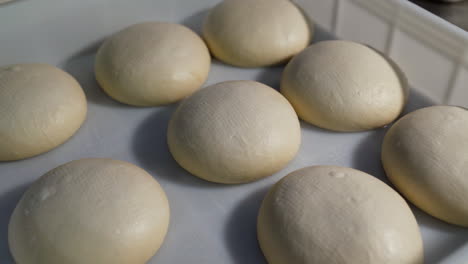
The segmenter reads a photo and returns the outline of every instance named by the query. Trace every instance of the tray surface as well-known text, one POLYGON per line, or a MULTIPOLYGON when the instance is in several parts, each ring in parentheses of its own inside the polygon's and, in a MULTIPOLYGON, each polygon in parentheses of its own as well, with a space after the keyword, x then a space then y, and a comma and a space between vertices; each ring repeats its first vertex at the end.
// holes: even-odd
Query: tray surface
MULTIPOLYGON (((167 193, 171 208, 171 220, 169 232, 161 249, 150 263, 266 263, 256 242, 256 217, 260 203, 269 187, 289 172, 307 166, 325 164, 353 167, 369 173, 387 182, 380 161, 380 146, 386 129, 357 133, 336 133, 327 131, 302 123, 302 144, 299 154, 286 168, 270 177, 250 184, 231 186, 219 185, 203 181, 191 175, 178 166, 169 153, 166 143, 167 123, 176 106, 152 108, 138 108, 126 106, 113 101, 100 90, 94 78, 93 63, 96 49, 105 37, 131 24, 144 21, 162 21, 182 23, 199 32, 201 23, 208 9, 219 1, 213 0, 145 0, 135 1, 113 0, 45 0, 39 1, 19 0, 0 7, 0 60, 2 65, 25 62, 42 62, 57 65, 72 74, 81 84, 88 98, 88 117, 83 126, 73 138, 61 146, 45 154, 22 161, 0 163, 0 263, 14 263, 8 251, 7 228, 9 218, 17 202, 29 184, 49 170, 69 161, 89 157, 104 157, 129 161, 145 169, 159 181, 167 193)), ((467 242, 468 230, 443 223, 418 210, 413 208, 423 235, 427 263, 439 263, 467 242)), ((243 69, 231 67, 214 60, 207 85, 226 80, 257 80, 278 89, 282 67, 243 69)), ((405 113, 434 103, 430 100, 413 90, 405 113)), ((314 41, 332 39, 332 35, 318 28, 314 41)))

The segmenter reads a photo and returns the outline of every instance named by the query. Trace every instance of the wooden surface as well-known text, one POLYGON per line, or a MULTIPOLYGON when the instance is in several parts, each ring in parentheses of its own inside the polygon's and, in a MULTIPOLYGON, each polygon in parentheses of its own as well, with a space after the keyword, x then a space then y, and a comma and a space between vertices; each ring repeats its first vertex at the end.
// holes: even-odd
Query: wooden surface
POLYGON ((463 1, 455 3, 445 3, 437 1, 427 0, 409 0, 412 2, 443 18, 452 23, 467 31, 468 31, 468 0, 463 1))

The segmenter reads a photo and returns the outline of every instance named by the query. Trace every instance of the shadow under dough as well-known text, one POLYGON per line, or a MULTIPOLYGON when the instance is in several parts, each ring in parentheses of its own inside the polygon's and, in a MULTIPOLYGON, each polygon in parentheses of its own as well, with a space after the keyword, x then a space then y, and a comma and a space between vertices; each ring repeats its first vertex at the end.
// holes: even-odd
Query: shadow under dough
MULTIPOLYGON (((378 178, 392 186, 386 175, 381 162, 381 153, 383 140, 387 132, 394 123, 394 122, 385 127, 371 131, 369 131, 370 135, 358 144, 357 148, 353 153, 353 164, 354 168, 361 170, 378 178)), ((397 120, 407 114, 418 109, 429 106, 434 105, 432 101, 414 89, 410 89, 410 93, 408 102, 403 112, 397 120)))
POLYGON ((420 92, 415 90, 416 89, 410 89, 408 102, 401 116, 405 115, 418 109, 435 105, 437 104, 432 100, 420 92))
POLYGON ((110 107, 130 107, 126 105, 118 102, 114 100, 105 93, 97 82, 94 71, 95 54, 88 54, 86 55, 73 57, 65 62, 63 65, 63 69, 73 76, 80 84, 86 95, 88 102, 99 105, 102 105, 110 107))
POLYGON ((426 213, 420 209, 413 205, 410 206, 420 226, 429 228, 445 234, 444 241, 440 241, 438 247, 432 250, 425 250, 426 264, 437 264, 456 251, 460 247, 468 243, 468 229, 461 227, 449 224, 438 219, 426 213))
POLYGON ((331 33, 325 29, 321 26, 317 24, 315 24, 314 27, 314 31, 312 40, 312 44, 316 43, 317 42, 330 40, 334 40, 338 39, 331 33))
POLYGON ((285 65, 280 65, 282 66, 277 66, 269 67, 261 69, 260 73, 256 76, 255 80, 271 87, 278 91, 280 91, 280 84, 283 70, 285 65))
POLYGON ((235 260, 235 263, 246 263, 267 264, 259 246, 257 238, 257 217, 262 202, 268 190, 268 188, 263 187, 243 199, 234 209, 231 214, 225 227, 225 237, 227 246, 232 258, 235 260))
POLYGON ((7 192, 0 196, 0 258, 0 262, 6 264, 11 263, 13 264, 14 262, 9 249, 8 240, 8 227, 11 216, 17 204, 29 186, 29 184, 25 184, 17 187, 8 192, 7 192))
POLYGON ((162 107, 148 117, 138 126, 133 138, 132 148, 136 158, 142 167, 144 169, 156 177, 163 178, 168 181, 184 185, 188 185, 193 187, 208 188, 218 188, 229 185, 223 185, 209 182, 201 179, 191 174, 180 166, 173 158, 169 150, 167 143, 167 130, 170 119, 177 106, 176 105, 162 107))
POLYGON ((376 130, 368 132, 370 135, 360 142, 358 144, 352 155, 353 161, 353 167, 357 169, 367 173, 381 180, 389 185, 391 185, 390 181, 387 178, 381 163, 381 150, 384 137, 388 129, 386 128, 381 128, 376 130))
POLYGON ((95 55, 100 47, 103 43, 105 39, 105 38, 98 40, 93 42, 81 49, 76 52, 69 57, 66 61, 72 61, 85 57, 93 55, 95 55))
POLYGON ((182 20, 181 23, 191 29, 195 32, 200 35, 200 38, 202 35, 202 30, 204 21, 210 10, 211 9, 203 9, 182 20))
POLYGON ((72 55, 61 64, 63 69, 75 78, 80 84, 86 95, 88 102, 99 105, 102 105, 112 107, 131 107, 121 103, 113 99, 104 92, 96 80, 94 68, 95 66, 95 59, 97 51, 104 41, 104 39, 100 39, 79 50, 72 55))
MULTIPOLYGON (((437 230, 442 233, 449 234, 449 238, 442 242, 443 246, 439 246, 436 250, 425 250, 426 264, 434 264, 438 263, 453 252, 457 248, 461 246, 468 241, 468 230, 457 226, 448 224, 427 214, 415 206, 408 202, 420 226, 427 227, 432 230, 437 230), (459 235, 464 232, 467 235, 459 235)), ((381 150, 384 137, 386 133, 392 124, 387 127, 372 131, 369 136, 359 143, 353 155, 353 166, 358 169, 377 177, 397 190, 387 178, 381 162, 381 150)), ((411 89, 408 103, 400 117, 418 109, 434 105, 434 102, 419 92, 411 89)))

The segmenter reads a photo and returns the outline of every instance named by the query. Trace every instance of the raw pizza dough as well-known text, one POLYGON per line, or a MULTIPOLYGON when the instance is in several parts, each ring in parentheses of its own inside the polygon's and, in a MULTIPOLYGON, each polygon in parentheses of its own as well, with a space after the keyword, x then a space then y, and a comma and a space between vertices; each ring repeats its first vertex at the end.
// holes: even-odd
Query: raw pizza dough
POLYGON ((269 192, 263 202, 258 216, 258 237, 261 248, 269 264, 281 264, 288 263, 301 264, 322 263, 345 264, 351 263, 368 264, 423 264, 423 247, 422 240, 416 220, 405 200, 396 192, 384 183, 370 175, 354 169, 332 166, 315 166, 301 169, 291 173, 276 184, 269 192))
POLYGON ((222 61, 239 67, 256 67, 273 65, 285 62, 305 48, 310 42, 313 33, 309 27, 308 22, 298 7, 288 0, 225 0, 210 11, 204 23, 203 32, 204 37, 213 55, 222 61))
POLYGON ((80 127, 86 118, 87 106, 85 95, 79 83, 71 76, 65 72, 53 66, 44 64, 18 64, 0 67, 0 161, 6 161, 17 160, 31 157, 48 151, 60 145, 70 138, 80 127))
POLYGON ((292 59, 284 71, 281 83, 281 91, 294 107, 300 118, 307 122, 325 129, 340 131, 359 131, 377 128, 387 125, 397 118, 402 111, 407 101, 408 91, 406 80, 402 73, 393 62, 369 47, 353 42, 338 40, 334 41, 324 41, 313 45, 292 59))
POLYGON ((385 137, 382 149, 382 162, 388 177, 403 195, 418 207, 435 217, 450 223, 468 227, 468 110, 460 107, 448 106, 434 106, 415 111, 405 116, 392 126, 385 137))
POLYGON ((81 264, 88 263, 111 264, 145 264, 156 252, 162 243, 168 228, 169 218, 169 205, 164 191, 155 179, 143 170, 127 162, 105 159, 83 159, 65 164, 47 173, 34 183, 22 197, 11 218, 9 228, 9 246, 15 261, 20 264, 81 264))
POLYGON ((171 118, 168 130, 168 143, 170 151, 177 162, 184 168, 196 176, 209 181, 220 183, 233 184, 250 182, 270 175, 283 168, 296 154, 299 148, 301 135, 298 118, 289 102, 279 93, 270 87, 254 81, 231 81, 220 83, 200 90, 181 104, 171 118))
POLYGON ((97 53, 95 71, 97 80, 105 92, 114 99, 126 104, 138 106, 155 106, 168 104, 176 102, 191 94, 196 90, 200 88, 207 78, 210 68, 211 59, 208 49, 202 39, 195 33, 186 27, 177 24, 153 22, 133 25, 117 33, 105 41, 97 53))

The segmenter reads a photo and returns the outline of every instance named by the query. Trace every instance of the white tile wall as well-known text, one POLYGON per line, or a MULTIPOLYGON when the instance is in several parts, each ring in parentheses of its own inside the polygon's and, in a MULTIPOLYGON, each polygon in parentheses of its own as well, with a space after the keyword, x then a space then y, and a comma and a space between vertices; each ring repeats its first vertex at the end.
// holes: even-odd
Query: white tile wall
POLYGON ((423 91, 432 99, 439 103, 443 103, 455 68, 455 63, 451 60, 437 51, 405 32, 397 29, 393 39, 393 45, 390 51, 390 57, 394 59, 399 65, 407 76, 411 86, 423 91))
POLYGON ((454 86, 453 91, 451 97, 449 101, 449 104, 453 105, 457 105, 461 106, 468 107, 468 67, 466 64, 465 67, 461 67, 457 75, 457 77, 454 83, 454 86))
POLYGON ((387 21, 383 20, 369 10, 364 8, 360 5, 352 1, 342 1, 339 11, 339 19, 336 26, 336 34, 343 39, 351 40, 369 45, 379 50, 384 51, 391 32, 391 26, 387 21))

